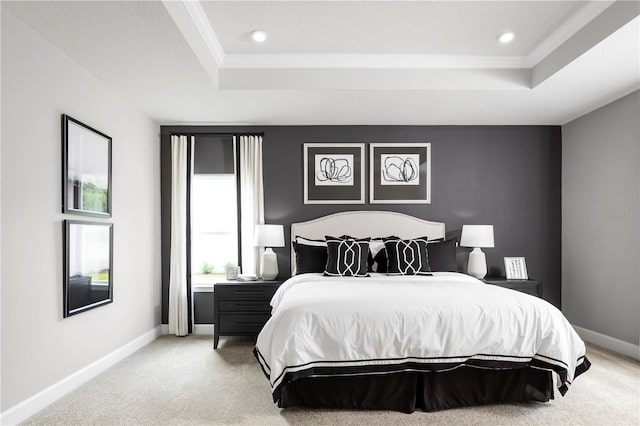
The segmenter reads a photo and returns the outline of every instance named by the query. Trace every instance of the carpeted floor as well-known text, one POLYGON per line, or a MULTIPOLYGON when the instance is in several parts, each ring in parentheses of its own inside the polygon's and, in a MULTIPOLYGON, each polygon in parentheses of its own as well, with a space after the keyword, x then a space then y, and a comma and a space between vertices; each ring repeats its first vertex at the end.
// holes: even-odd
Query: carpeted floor
POLYGON ((35 425, 121 425, 132 424, 155 425, 201 424, 220 425, 312 425, 464 425, 640 425, 640 363, 594 346, 588 346, 587 354, 593 364, 591 369, 576 380, 565 398, 556 393, 556 399, 548 403, 499 405, 449 410, 434 413, 416 412, 412 413, 294 409, 280 410, 273 404, 268 383, 251 353, 253 342, 247 339, 235 338, 222 339, 218 351, 212 350, 212 339, 202 336, 177 337, 163 336, 24 422, 35 425))

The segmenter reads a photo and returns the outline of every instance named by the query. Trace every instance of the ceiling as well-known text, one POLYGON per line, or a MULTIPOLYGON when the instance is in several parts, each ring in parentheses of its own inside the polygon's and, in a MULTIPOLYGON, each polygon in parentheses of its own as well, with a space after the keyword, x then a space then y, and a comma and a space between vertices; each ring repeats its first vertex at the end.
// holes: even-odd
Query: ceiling
POLYGON ((9 11, 160 124, 166 124, 413 124, 562 124, 640 88, 640 2, 582 1, 223 1, 88 1, 2 2, 2 13, 9 11), (268 40, 260 45, 252 41, 249 33, 257 28, 268 32, 268 40), (516 40, 505 46, 495 39, 504 31, 516 32, 516 40))

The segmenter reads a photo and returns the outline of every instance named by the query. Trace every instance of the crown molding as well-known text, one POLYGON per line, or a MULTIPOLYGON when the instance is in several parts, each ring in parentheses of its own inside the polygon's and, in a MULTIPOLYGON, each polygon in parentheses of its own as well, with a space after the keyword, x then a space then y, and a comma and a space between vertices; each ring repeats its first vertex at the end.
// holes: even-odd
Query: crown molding
POLYGON ((202 7, 200 1, 196 0, 182 0, 183 5, 189 14, 207 47, 212 56, 218 65, 221 65, 225 57, 225 52, 217 36, 214 31, 208 18, 202 7))
POLYGON ((268 69, 286 68, 297 69, 306 68, 389 69, 515 69, 524 67, 525 57, 493 56, 432 55, 414 54, 227 54, 220 68, 255 68, 268 69))
POLYGON ((532 68, 554 51, 586 25, 598 16, 615 2, 615 0, 605 0, 601 1, 593 1, 585 2, 579 10, 573 14, 563 23, 558 27, 546 38, 540 43, 526 56, 525 65, 528 68, 532 68))
MULTIPOLYGON (((170 7, 166 3, 181 4, 193 23, 204 44, 200 54, 204 54, 204 47, 219 68, 234 69, 412 69, 479 69, 530 69, 558 48, 578 31, 613 4, 616 0, 588 1, 538 45, 526 56, 437 55, 421 54, 226 54, 199 0, 183 0, 175 2, 164 0, 165 4, 170 11, 176 6, 170 7)), ((216 73, 212 72, 212 78, 217 79, 216 73)), ((211 59, 201 58, 207 62, 211 59)))

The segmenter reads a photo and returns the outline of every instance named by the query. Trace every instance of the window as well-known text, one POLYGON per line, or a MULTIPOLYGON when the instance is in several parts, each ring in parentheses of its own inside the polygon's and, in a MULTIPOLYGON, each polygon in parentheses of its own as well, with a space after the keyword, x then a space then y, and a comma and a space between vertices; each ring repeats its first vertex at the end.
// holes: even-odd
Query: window
POLYGON ((232 136, 213 134, 196 135, 192 156, 191 198, 190 202, 191 222, 191 285, 210 284, 225 276, 225 268, 230 265, 237 266, 239 261, 238 236, 238 211, 235 146, 232 136))

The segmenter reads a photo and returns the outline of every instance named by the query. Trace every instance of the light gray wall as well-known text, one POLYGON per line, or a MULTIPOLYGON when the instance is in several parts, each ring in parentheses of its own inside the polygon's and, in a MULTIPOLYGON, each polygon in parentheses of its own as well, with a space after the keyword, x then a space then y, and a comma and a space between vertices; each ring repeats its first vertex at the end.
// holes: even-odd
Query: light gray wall
POLYGON ((637 91, 571 122, 562 127, 562 305, 564 314, 575 325, 637 345, 639 341, 640 316, 640 173, 640 92, 637 91))
POLYGON ((1 281, 2 285, 1 316, 1 411, 6 410, 135 339, 160 324, 160 233, 159 152, 158 127, 152 120, 127 104, 122 98, 14 17, 3 7, 1 35, 2 50, 1 89, 2 130, 1 197, 1 281), (113 218, 106 221, 114 224, 114 303, 65 319, 62 314, 62 223, 63 219, 103 220, 61 214, 61 131, 60 116, 66 113, 113 137, 113 218))

